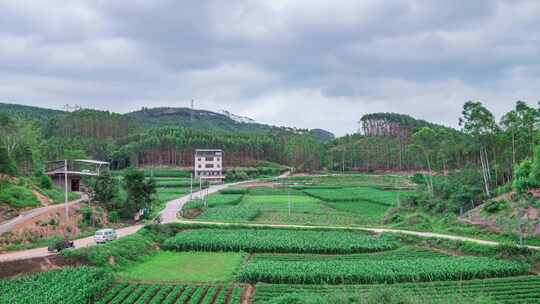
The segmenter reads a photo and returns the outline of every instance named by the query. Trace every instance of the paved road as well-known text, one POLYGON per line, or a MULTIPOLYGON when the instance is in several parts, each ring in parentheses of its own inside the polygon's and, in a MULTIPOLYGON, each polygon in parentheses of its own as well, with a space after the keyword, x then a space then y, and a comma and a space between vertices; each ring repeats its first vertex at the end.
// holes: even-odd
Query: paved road
MULTIPOLYGON (((190 199, 190 195, 186 195, 175 200, 168 202, 164 210, 160 212, 162 223, 169 223, 177 221, 177 216, 178 212, 182 209, 183 205, 187 203, 190 199)), ((234 183, 215 185, 209 187, 209 188, 199 191, 193 193, 193 199, 201 198, 204 195, 215 193, 227 188, 233 186, 255 182, 257 180, 251 180, 247 181, 243 181, 234 183)), ((286 177, 288 174, 283 174, 278 178, 286 177)))
MULTIPOLYGON (((39 248, 8 253, 4 254, 0 254, 0 262, 48 256, 53 255, 47 251, 47 247, 39 248)), ((177 214, 185 203, 189 201, 190 197, 189 194, 174 200, 168 202, 166 207, 161 213, 163 223, 169 223, 177 221, 177 214)), ((56 205, 35 209, 28 213, 21 216, 1 226, 0 227, 1 228, 5 226, 8 231, 18 224, 37 216, 45 212, 59 208, 61 208, 65 205, 56 205)), ((211 186, 207 189, 193 193, 193 198, 201 197, 205 193, 211 194, 219 191, 225 188, 241 184, 253 182, 254 181, 244 181, 241 182, 211 186)), ((119 238, 136 233, 143 225, 136 225, 116 230, 119 238)), ((74 240, 76 248, 91 246, 95 245, 93 237, 88 237, 82 239, 74 240)), ((80 200, 69 203, 72 204, 80 203, 80 200)), ((285 174, 279 177, 286 177, 288 174, 285 174)), ((81 200, 87 198, 81 196, 81 200)))
MULTIPOLYGON (((15 260, 20 260, 32 258, 49 256, 55 254, 48 252, 47 247, 39 248, 21 251, 12 252, 4 254, 0 254, 0 262, 10 261, 15 260)), ((136 225, 123 228, 117 230, 117 235, 119 238, 136 233, 140 229, 144 226, 141 225, 136 225)), ((74 243, 76 248, 86 247, 95 245, 93 236, 75 240, 74 243)))
MULTIPOLYGON (((50 205, 45 207, 37 208, 21 213, 19 216, 4 223, 0 224, 0 235, 1 235, 14 229, 18 225, 30 220, 34 218, 52 210, 60 209, 65 208, 65 204, 56 204, 50 205)), ((68 206, 76 205, 77 204, 88 199, 88 197, 86 194, 82 194, 80 199, 74 201, 68 202, 68 206)))

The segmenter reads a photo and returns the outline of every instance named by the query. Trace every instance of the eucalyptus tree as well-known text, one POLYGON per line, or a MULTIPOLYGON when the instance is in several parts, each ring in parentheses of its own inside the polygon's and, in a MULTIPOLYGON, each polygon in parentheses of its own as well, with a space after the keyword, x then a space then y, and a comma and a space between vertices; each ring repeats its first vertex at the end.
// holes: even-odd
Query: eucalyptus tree
POLYGON ((496 122, 493 114, 480 102, 468 101, 463 106, 462 116, 459 120, 459 125, 463 127, 463 131, 467 134, 471 135, 473 140, 472 143, 473 148, 479 156, 482 169, 486 196, 490 197, 490 190, 491 176, 490 163, 487 149, 489 148, 495 134, 499 131, 499 127, 496 122))

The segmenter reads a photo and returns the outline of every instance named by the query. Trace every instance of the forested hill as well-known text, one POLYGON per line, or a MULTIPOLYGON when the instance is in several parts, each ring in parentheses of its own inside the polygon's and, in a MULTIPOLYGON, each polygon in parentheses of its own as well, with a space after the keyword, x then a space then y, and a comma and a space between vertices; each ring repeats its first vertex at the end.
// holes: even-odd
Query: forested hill
POLYGON ((161 108, 146 108, 126 114, 140 123, 143 128, 170 127, 181 127, 200 130, 211 130, 225 132, 267 133, 275 127, 263 124, 248 122, 239 122, 223 114, 205 110, 198 110, 187 108, 177 108, 163 107, 161 108))
MULTIPOLYGON (((173 108, 169 107, 153 108, 146 108, 125 114, 120 114, 88 109, 83 109, 72 112, 15 104, 0 103, 0 113, 5 113, 14 118, 37 121, 46 127, 46 133, 66 136, 75 135, 89 136, 85 132, 73 130, 76 121, 92 123, 92 130, 97 129, 102 122, 105 129, 112 125, 120 125, 133 131, 165 127, 179 127, 190 129, 219 132, 236 132, 254 134, 262 134, 276 131, 281 128, 273 126, 254 122, 236 119, 236 115, 231 114, 227 115, 205 110, 196 110, 188 108, 173 108)), ((320 129, 314 129, 313 132, 319 141, 324 142, 334 139, 334 135, 330 132, 320 129)))
POLYGON ((369 136, 381 136, 408 137, 415 133, 424 127, 437 128, 448 128, 443 126, 434 124, 423 120, 414 118, 408 115, 395 113, 371 113, 363 116, 360 120, 360 128, 364 135, 369 136))
POLYGON ((27 120, 33 120, 44 123, 50 119, 68 113, 63 111, 59 110, 30 106, 16 104, 0 103, 0 112, 5 113, 14 118, 21 118, 27 120))

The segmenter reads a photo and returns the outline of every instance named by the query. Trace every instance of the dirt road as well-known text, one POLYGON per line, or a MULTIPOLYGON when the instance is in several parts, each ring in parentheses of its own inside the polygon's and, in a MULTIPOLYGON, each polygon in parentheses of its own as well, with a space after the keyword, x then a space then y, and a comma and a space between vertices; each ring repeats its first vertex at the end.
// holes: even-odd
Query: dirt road
MULTIPOLYGON (((57 204, 51 205, 45 207, 37 208, 24 212, 17 217, 8 221, 4 223, 0 224, 0 235, 1 235, 14 229, 18 225, 26 222, 45 213, 53 210, 65 208, 65 204, 57 204)), ((88 199, 88 197, 86 194, 82 194, 80 199, 74 201, 68 202, 68 206, 76 205, 88 199)))

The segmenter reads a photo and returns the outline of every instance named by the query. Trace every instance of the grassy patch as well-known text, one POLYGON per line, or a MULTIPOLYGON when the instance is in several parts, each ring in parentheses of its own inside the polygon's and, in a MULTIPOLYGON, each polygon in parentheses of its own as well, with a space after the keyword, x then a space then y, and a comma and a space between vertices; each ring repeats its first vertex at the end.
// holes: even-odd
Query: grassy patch
POLYGON ((14 208, 21 208, 36 207, 42 205, 32 192, 27 187, 15 185, 7 183, 0 184, 0 203, 5 203, 14 208))
MULTIPOLYGON (((41 189, 40 192, 48 197, 56 204, 65 202, 65 194, 64 189, 58 187, 54 187, 50 189, 41 189)), ((76 200, 80 198, 80 194, 75 192, 68 192, 68 201, 72 201, 76 200)))
POLYGON ((214 208, 209 208, 200 216, 196 219, 208 220, 240 222, 243 221, 251 221, 258 217, 261 213, 260 209, 256 207, 250 206, 241 205, 233 206, 222 205, 214 208))
POLYGON ((143 262, 128 267, 118 275, 122 278, 132 281, 171 282, 219 282, 231 280, 238 269, 244 258, 244 254, 238 253, 187 252, 168 252, 162 251, 150 257, 143 262))
POLYGON ((307 194, 324 201, 331 202, 360 201, 367 201, 388 206, 395 206, 399 196, 403 198, 409 193, 402 191, 395 191, 381 190, 369 187, 353 187, 355 188, 331 189, 307 189, 303 191, 307 194))
POLYGON ((353 213, 357 216, 364 217, 373 220, 380 221, 384 217, 385 213, 389 210, 388 206, 383 205, 366 201, 361 201, 357 202, 330 202, 326 203, 326 205, 336 210, 353 213))

